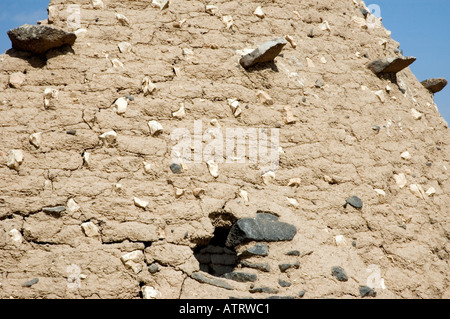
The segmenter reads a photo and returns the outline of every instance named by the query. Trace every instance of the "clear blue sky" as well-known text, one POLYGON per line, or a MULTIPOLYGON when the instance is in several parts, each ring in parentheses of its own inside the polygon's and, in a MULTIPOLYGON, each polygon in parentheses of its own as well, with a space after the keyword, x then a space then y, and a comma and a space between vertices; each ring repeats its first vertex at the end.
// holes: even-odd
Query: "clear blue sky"
MULTIPOLYGON (((380 14, 383 19, 383 24, 387 29, 392 31, 392 38, 401 44, 404 55, 417 57, 417 61, 410 67, 420 82, 428 78, 443 77, 450 81, 450 0, 366 0, 366 5, 377 4, 381 10, 380 14)), ((10 29, 26 23, 35 24, 37 20, 47 19, 47 7, 50 0, 0 0, 0 52, 2 53, 12 46, 6 32, 10 29)), ((445 89, 435 95, 435 101, 443 117, 450 125, 450 83, 445 89)))

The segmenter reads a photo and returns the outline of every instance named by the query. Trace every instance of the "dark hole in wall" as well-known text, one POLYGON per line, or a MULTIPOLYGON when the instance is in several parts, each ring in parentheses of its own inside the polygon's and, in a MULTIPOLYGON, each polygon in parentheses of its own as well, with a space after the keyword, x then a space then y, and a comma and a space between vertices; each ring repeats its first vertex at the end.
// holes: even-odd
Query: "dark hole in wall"
POLYGON ((194 255, 200 264, 200 270, 215 276, 219 277, 226 273, 232 272, 236 267, 238 263, 237 252, 233 249, 226 247, 225 243, 231 227, 216 227, 213 236, 208 244, 197 247, 194 251, 194 255))

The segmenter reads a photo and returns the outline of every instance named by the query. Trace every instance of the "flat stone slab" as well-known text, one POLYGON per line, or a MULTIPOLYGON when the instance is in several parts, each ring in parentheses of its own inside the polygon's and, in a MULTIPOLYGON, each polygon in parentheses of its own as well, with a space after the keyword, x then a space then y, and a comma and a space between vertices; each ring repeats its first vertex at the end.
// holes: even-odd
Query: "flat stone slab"
POLYGON ((445 88, 448 83, 446 79, 444 78, 434 78, 432 79, 428 79, 426 80, 421 82, 422 85, 430 91, 430 92, 435 93, 439 92, 445 88))
POLYGON ((71 33, 45 25, 30 25, 26 24, 17 28, 11 29, 7 33, 12 43, 12 47, 18 50, 30 52, 36 54, 42 54, 51 49, 59 47, 67 44, 71 46, 73 45, 77 37, 75 33, 71 33))
POLYGON ((223 275, 224 278, 239 282, 255 282, 257 279, 257 275, 255 274, 240 272, 231 272, 223 275))
POLYGON ((416 57, 393 57, 387 58, 379 59, 371 62, 366 66, 377 75, 392 73, 397 73, 404 69, 416 61, 416 57))
POLYGON ((200 272, 195 272, 193 273, 192 273, 191 277, 199 282, 208 284, 229 290, 233 290, 234 288, 226 282, 223 280, 209 277, 207 274, 200 272))
POLYGON ((284 37, 280 37, 267 42, 266 42, 253 51, 243 56, 239 61, 241 66, 246 69, 258 63, 262 63, 271 61, 275 59, 280 53, 283 48, 287 43, 287 41, 284 37))
POLYGON ((257 213, 255 218, 247 218, 239 219, 231 228, 226 241, 226 247, 233 247, 245 241, 266 241, 270 242, 277 241, 285 241, 292 240, 297 231, 295 226, 287 223, 279 222, 277 216, 269 213, 257 213))
POLYGON ((64 206, 56 206, 54 207, 46 207, 42 208, 42 211, 45 213, 51 213, 58 214, 63 212, 66 211, 66 207, 64 206))

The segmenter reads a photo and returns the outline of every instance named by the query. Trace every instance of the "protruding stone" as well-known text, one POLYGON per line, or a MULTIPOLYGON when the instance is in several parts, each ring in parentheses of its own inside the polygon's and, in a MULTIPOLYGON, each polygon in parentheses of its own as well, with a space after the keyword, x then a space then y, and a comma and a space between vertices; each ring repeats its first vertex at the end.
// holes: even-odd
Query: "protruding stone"
POLYGON ((336 236, 335 237, 335 242, 337 246, 339 246, 343 247, 347 246, 347 241, 343 235, 338 235, 336 236))
POLYGON ((434 78, 432 79, 428 79, 424 81, 421 82, 421 84, 433 94, 439 92, 445 88, 448 83, 446 79, 444 78, 434 78))
POLYGON ((81 227, 86 237, 95 238, 100 238, 100 233, 98 228, 94 223, 89 221, 81 224, 81 227))
POLYGON ((66 204, 68 212, 72 214, 73 213, 78 212, 76 211, 80 210, 80 206, 76 203, 74 199, 72 199, 72 198, 68 200, 66 204))
POLYGON ((371 288, 367 286, 363 286, 359 288, 359 291, 362 298, 369 296, 370 297, 376 297, 376 291, 371 288))
POLYGON ((16 73, 12 73, 9 77, 9 83, 10 87, 14 88, 18 88, 22 87, 22 86, 25 81, 26 77, 24 73, 20 72, 14 72, 16 73))
POLYGON ((202 272, 195 272, 191 274, 192 278, 202 283, 210 284, 211 285, 230 290, 234 289, 229 283, 225 281, 212 276, 202 272))
POLYGON ((128 267, 132 269, 136 274, 143 270, 143 266, 142 266, 144 259, 144 255, 142 251, 141 250, 137 250, 126 254, 121 257, 121 261, 128 267))
POLYGON ((236 272, 235 271, 228 273, 224 274, 224 278, 239 282, 255 282, 257 279, 257 275, 255 274, 240 272, 236 272))
POLYGON ((184 196, 185 191, 184 189, 176 188, 175 189, 175 197, 178 198, 182 196, 183 194, 184 196))
POLYGON ((42 210, 44 213, 53 214, 61 214, 61 213, 66 211, 66 207, 64 206, 56 206, 52 207, 43 207, 42 210))
POLYGON ((388 58, 380 59, 370 62, 367 66, 371 71, 378 75, 392 73, 397 73, 404 69, 413 63, 417 59, 414 57, 394 57, 388 58))
POLYGON ((384 190, 378 189, 374 189, 374 190, 378 195, 382 197, 386 197, 386 192, 384 190))
POLYGON ((183 169, 181 165, 176 163, 172 163, 170 166, 170 170, 173 172, 171 173, 178 174, 182 173, 183 169))
POLYGON ((58 99, 59 92, 57 89, 47 88, 44 91, 44 107, 47 109, 53 108, 56 106, 56 102, 58 99))
POLYGON ((135 205, 136 206, 140 208, 146 209, 146 208, 149 204, 149 202, 138 198, 134 196, 133 201, 135 205))
POLYGON ((120 42, 118 45, 119 51, 122 53, 130 53, 131 51, 132 45, 128 42, 120 42))
POLYGON ((118 59, 116 58, 110 61, 113 67, 117 68, 121 67, 119 68, 124 68, 124 64, 118 59))
POLYGON ((414 119, 416 120, 420 120, 422 118, 423 114, 415 109, 413 107, 411 110, 411 113, 414 119))
POLYGON ((228 99, 228 103, 232 112, 235 117, 238 117, 241 113, 240 105, 239 101, 238 101, 234 99, 228 99))
POLYGON ((111 131, 106 132, 101 135, 99 137, 103 144, 105 146, 109 147, 115 144, 117 139, 117 134, 115 131, 111 130, 111 131))
POLYGON ((255 15, 259 18, 263 19, 265 16, 265 15, 261 7, 262 6, 258 6, 255 10, 253 14, 255 15))
POLYGON ((116 18, 121 25, 126 26, 130 26, 130 23, 128 18, 122 14, 118 13, 116 13, 116 18))
POLYGON ((11 240, 15 243, 22 243, 23 238, 22 237, 21 233, 16 229, 11 229, 8 233, 9 236, 11 240))
POLYGON ((322 22, 320 26, 320 28, 323 32, 324 31, 326 30, 331 31, 331 29, 329 25, 328 20, 327 22, 326 20, 322 22))
POLYGON ((278 56, 283 48, 287 44, 287 40, 283 37, 280 37, 273 40, 266 42, 250 53, 242 57, 239 62, 242 67, 246 69, 258 63, 262 63, 272 61, 278 56))
POLYGON ((262 176, 263 181, 265 185, 268 185, 275 180, 275 176, 276 177, 274 172, 270 171, 265 173, 262 176))
POLYGON ((91 3, 94 9, 103 9, 104 7, 103 1, 101 0, 91 0, 91 3))
POLYGON ((42 132, 36 132, 38 133, 34 133, 29 136, 29 142, 34 146, 37 148, 39 148, 42 142, 42 132))
POLYGON ((169 7, 170 1, 168 0, 153 0, 152 3, 152 4, 154 7, 158 7, 161 10, 167 9, 169 7))
POLYGON ((161 296, 161 294, 158 290, 153 287, 147 286, 143 286, 141 290, 143 299, 156 299, 161 296))
POLYGON ((287 200, 290 205, 296 208, 298 208, 300 205, 298 201, 294 198, 286 197, 287 200))
POLYGON ((88 167, 90 166, 90 155, 92 155, 88 152, 84 152, 82 156, 83 160, 85 166, 88 167))
POLYGON ((431 196, 435 194, 436 193, 436 189, 434 187, 430 187, 426 192, 426 195, 431 196))
POLYGON ((298 262, 294 262, 296 263, 286 263, 280 264, 278 265, 281 272, 285 272, 289 269, 291 268, 298 269, 300 267, 300 263, 298 262))
POLYGON ((160 134, 163 132, 163 126, 158 122, 154 120, 150 121, 149 120, 148 124, 150 131, 150 132, 152 136, 160 134))
POLYGON ((306 58, 307 64, 308 67, 310 68, 314 68, 316 67, 314 63, 310 58, 306 58))
POLYGON ((207 160, 207 164, 210 174, 215 178, 217 178, 219 175, 218 170, 218 166, 213 160, 209 160, 208 162, 207 160))
POLYGON ((360 198, 356 196, 349 197, 351 198, 346 199, 346 202, 345 207, 348 204, 357 209, 361 209, 363 207, 363 203, 361 199, 360 198))
POLYGON ((9 153, 8 160, 6 165, 10 168, 12 169, 19 170, 19 169, 22 164, 24 160, 24 154, 22 150, 11 150, 9 153))
POLYGON ((143 168, 145 173, 147 174, 151 173, 152 169, 152 168, 151 164, 145 161, 143 163, 143 168))
POLYGON ((113 110, 118 114, 123 114, 126 112, 128 104, 128 102, 126 98, 120 97, 114 102, 113 106, 113 110))
POLYGON ((383 104, 385 101, 385 97, 384 92, 383 90, 380 90, 373 93, 379 98, 379 99, 383 104))
POLYGON ((174 118, 181 119, 185 117, 186 115, 185 108, 184 104, 181 104, 179 110, 175 112, 172 113, 172 115, 174 118))
POLYGON ((141 89, 144 95, 145 96, 149 94, 152 94, 156 89, 156 85, 152 83, 152 82, 149 77, 144 77, 142 81, 141 82, 141 89))
POLYGON ((285 106, 284 109, 286 115, 285 120, 286 124, 295 124, 297 121, 297 119, 293 114, 291 110, 290 106, 285 106))
POLYGON ((205 190, 202 188, 194 188, 193 190, 193 194, 196 198, 200 198, 202 194, 203 195, 205 194, 205 190))
POLYGON ((268 245, 257 243, 255 246, 251 247, 245 251, 244 250, 243 255, 250 255, 261 256, 267 256, 269 248, 268 245))
POLYGON ((269 95, 269 94, 264 91, 260 90, 258 90, 256 94, 257 98, 259 103, 266 105, 271 105, 274 103, 272 98, 269 95))
POLYGON ((394 179, 396 183, 399 188, 402 188, 406 186, 407 182, 406 176, 402 173, 398 174, 396 174, 394 175, 394 179))
POLYGON ((12 43, 12 47, 18 50, 30 52, 34 54, 42 54, 48 51, 48 50, 66 45, 72 46, 76 40, 77 36, 73 33, 69 33, 63 30, 58 29, 45 25, 30 25, 26 24, 8 31, 8 35, 12 43))
POLYGON ((292 47, 293 48, 295 49, 297 46, 297 44, 295 43, 293 38, 291 37, 293 36, 287 35, 286 34, 285 38, 290 44, 292 47))
POLYGON ((401 158, 405 160, 410 160, 411 158, 411 154, 407 151, 406 151, 401 154, 401 158))
POLYGON ((293 178, 289 180, 288 185, 288 186, 293 187, 297 187, 301 185, 301 178, 293 178))
POLYGON ((228 16, 223 16, 222 19, 223 23, 225 24, 227 29, 229 29, 234 25, 234 21, 232 16, 230 15, 226 15, 228 16))
POLYGON ((247 218, 239 219, 232 227, 228 235, 226 242, 226 247, 233 247, 243 242, 251 240, 260 241, 283 241, 292 240, 297 231, 295 226, 287 223, 280 222, 277 216, 269 213, 264 213, 258 212, 255 218, 247 218))
POLYGON ((205 8, 205 12, 211 15, 215 15, 218 10, 218 7, 213 5, 206 5, 205 8))
POLYGON ((337 266, 336 266, 332 268, 332 274, 338 281, 342 281, 343 282, 348 281, 348 278, 345 272, 341 267, 337 266))
POLYGON ((244 202, 248 202, 249 201, 248 192, 244 190, 241 189, 239 192, 239 196, 244 202))

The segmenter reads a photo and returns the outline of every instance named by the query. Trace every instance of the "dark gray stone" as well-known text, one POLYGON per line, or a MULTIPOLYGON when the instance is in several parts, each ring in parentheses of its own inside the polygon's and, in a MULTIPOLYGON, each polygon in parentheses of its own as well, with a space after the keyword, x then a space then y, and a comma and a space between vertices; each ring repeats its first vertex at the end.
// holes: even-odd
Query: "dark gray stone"
POLYGON ((67 130, 66 133, 66 134, 71 135, 76 135, 76 132, 78 132, 74 129, 69 129, 71 130, 67 130))
POLYGON ((22 287, 30 287, 39 282, 39 279, 37 278, 35 278, 22 284, 22 287))
POLYGON ((42 210, 44 213, 57 214, 61 213, 62 212, 66 211, 66 207, 62 206, 56 206, 54 207, 46 207, 42 208, 42 210))
POLYGON ((395 57, 379 59, 371 62, 366 66, 376 74, 379 75, 392 73, 395 74, 399 72, 407 67, 413 63, 417 59, 414 57, 400 57, 395 57))
POLYGON ((336 266, 332 268, 332 275, 339 281, 340 281, 344 282, 348 280, 348 278, 345 272, 341 267, 337 266, 336 266))
POLYGON ((239 219, 231 228, 226 241, 226 247, 233 247, 243 242, 252 240, 259 241, 283 241, 292 240, 297 231, 295 226, 287 223, 279 222, 277 216, 267 213, 257 213, 256 218, 247 218, 239 219))
POLYGON ((182 169, 181 165, 174 163, 170 165, 170 167, 171 171, 175 174, 179 174, 182 173, 182 169))
POLYGON ((379 132, 381 128, 379 127, 381 126, 375 125, 371 128, 375 131, 378 132, 379 132))
POLYGON ((249 292, 254 293, 265 293, 274 294, 278 293, 278 290, 273 288, 267 287, 257 287, 255 288, 251 288, 249 291, 249 292))
POLYGON ((224 278, 239 282, 255 282, 257 279, 257 275, 255 274, 240 272, 231 272, 223 275, 224 278))
POLYGON ((266 272, 270 272, 270 265, 267 263, 251 263, 246 261, 242 261, 241 264, 243 267, 247 267, 250 268, 255 269, 266 272))
POLYGON ((365 296, 372 297, 376 297, 376 291, 371 288, 366 286, 363 286, 359 288, 360 294, 362 298, 367 297, 365 296))
POLYGON ((281 287, 290 287, 291 285, 291 283, 280 279, 279 278, 278 282, 281 287))
POLYGON ((211 278, 207 275, 200 272, 195 272, 190 276, 194 279, 202 283, 210 284, 211 285, 229 290, 233 290, 234 288, 229 284, 225 281, 220 279, 215 278, 211 278))
POLYGON ((155 263, 154 263, 148 266, 148 268, 149 272, 153 274, 159 271, 159 265, 155 263))
POLYGON ((448 83, 446 79, 444 78, 435 78, 433 79, 428 79, 424 81, 421 82, 421 84, 433 94, 439 92, 445 88, 448 83))
POLYGON ((364 8, 359 8, 359 9, 365 18, 367 18, 367 16, 370 12, 364 8))
POLYGON ((284 272, 289 269, 292 268, 298 269, 300 267, 300 263, 299 262, 295 262, 295 263, 292 264, 292 263, 279 264, 279 268, 281 272, 284 272))
POLYGON ((296 250, 293 250, 288 252, 287 251, 286 255, 291 256, 300 256, 300 251, 296 250))
POLYGON ((296 299, 292 296, 270 296, 265 299, 296 299))
POLYGON ((318 88, 322 88, 324 86, 324 82, 320 79, 318 79, 315 83, 315 87, 318 88))
POLYGON ((134 96, 132 95, 127 95, 125 96, 127 100, 128 99, 130 101, 134 101, 134 96))
POLYGON ((263 256, 267 256, 268 254, 268 246, 264 244, 258 243, 256 245, 248 249, 241 254, 246 255, 263 256))
POLYGON ((266 42, 250 53, 243 56, 239 61, 241 66, 246 69, 258 63, 262 63, 272 61, 278 56, 283 48, 287 44, 287 40, 283 37, 280 37, 273 40, 266 42))
POLYGON ((345 207, 348 204, 357 209, 361 209, 363 207, 363 203, 361 199, 360 198, 356 196, 349 197, 351 198, 346 199, 346 202, 345 207))
POLYGON ((8 31, 8 35, 12 43, 12 47, 18 50, 30 52, 34 54, 42 54, 48 51, 48 50, 66 45, 73 45, 77 37, 74 33, 71 33, 45 25, 30 25, 26 24, 8 31))
POLYGON ((300 298, 304 297, 304 296, 306 292, 305 290, 301 291, 300 291, 298 295, 300 298))

